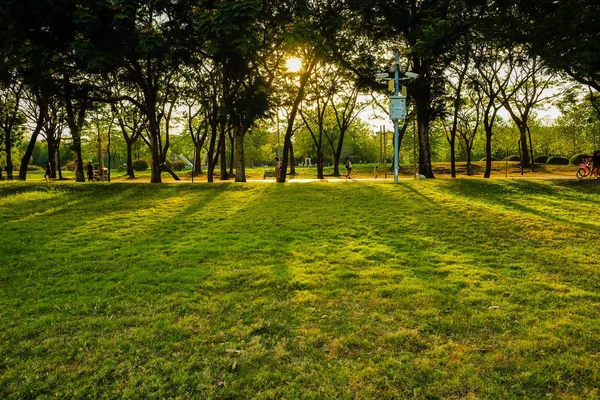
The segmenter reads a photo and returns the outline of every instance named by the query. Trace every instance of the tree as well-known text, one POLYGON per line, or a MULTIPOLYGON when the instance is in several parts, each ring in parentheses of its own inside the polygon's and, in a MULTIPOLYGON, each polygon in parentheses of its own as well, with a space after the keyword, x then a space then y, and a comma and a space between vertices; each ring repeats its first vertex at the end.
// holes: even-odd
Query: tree
MULTIPOLYGON (((350 7, 361 15, 357 20, 357 30, 364 36, 375 42, 386 42, 390 46, 398 48, 410 61, 410 69, 420 76, 410 84, 408 94, 413 98, 417 119, 419 142, 419 173, 429 178, 434 177, 431 165, 431 150, 428 124, 443 113, 443 104, 444 86, 443 71, 455 57, 455 53, 461 37, 467 33, 475 10, 470 4, 459 0, 438 2, 426 2, 411 0, 391 2, 383 0, 359 1, 350 1, 350 7)), ((380 71, 365 68, 371 76, 380 71)))
MULTIPOLYGON (((504 90, 506 95, 503 97, 503 101, 508 101, 514 92, 505 91, 509 84, 514 65, 511 61, 513 56, 510 52, 481 42, 477 47, 474 57, 474 65, 476 73, 473 73, 470 77, 474 90, 481 91, 485 94, 482 117, 486 136, 485 152, 486 158, 486 166, 484 174, 484 178, 490 178, 491 172, 492 148, 492 137, 494 125, 498 112, 504 104, 501 102, 500 97, 504 90)), ((513 87, 513 91, 517 89, 513 87)))
POLYGON ((331 102, 338 130, 332 130, 330 135, 326 135, 328 142, 331 147, 334 157, 333 163, 334 167, 333 176, 340 176, 339 167, 345 136, 351 126, 365 109, 371 105, 371 101, 366 101, 358 102, 359 96, 359 87, 352 82, 344 80, 339 80, 335 88, 336 93, 331 102), (339 136, 336 138, 334 133, 339 133, 339 136))
POLYGON ((307 105, 308 110, 300 109, 300 115, 313 140, 317 154, 317 179, 324 179, 324 174, 323 170, 324 164, 323 143, 326 127, 325 115, 329 104, 332 100, 337 83, 336 77, 331 66, 321 64, 316 67, 312 82, 308 85, 307 90, 310 93, 304 101, 307 105))
POLYGON ((524 55, 513 60, 516 64, 512 71, 510 78, 510 86, 504 87, 500 87, 503 106, 509 113, 520 132, 521 156, 521 164, 524 166, 529 166, 531 160, 531 167, 534 168, 533 157, 533 143, 528 147, 528 140, 531 141, 531 133, 529 127, 529 122, 535 107, 560 94, 561 93, 551 90, 555 88, 555 74, 547 70, 539 57, 528 57, 524 55), (529 149, 532 153, 530 158, 529 149))
POLYGON ((12 159, 13 148, 19 145, 24 135, 26 118, 21 110, 22 104, 22 98, 25 88, 23 82, 19 80, 13 74, 10 80, 6 85, 0 86, 0 132, 2 136, 0 143, 0 151, 5 152, 5 167, 7 179, 12 180, 14 167, 12 159))
POLYGON ((484 93, 476 89, 478 87, 476 83, 474 87, 469 85, 468 92, 468 102, 462 107, 457 115, 458 119, 457 130, 460 140, 460 144, 463 150, 466 162, 466 167, 467 175, 471 175, 471 158, 474 141, 481 124, 483 111, 484 93))

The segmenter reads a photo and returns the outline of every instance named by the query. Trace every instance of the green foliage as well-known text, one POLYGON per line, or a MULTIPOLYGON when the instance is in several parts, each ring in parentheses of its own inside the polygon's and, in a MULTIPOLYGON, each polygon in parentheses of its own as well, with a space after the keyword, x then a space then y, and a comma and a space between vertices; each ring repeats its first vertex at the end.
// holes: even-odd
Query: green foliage
POLYGON ((577 165, 581 164, 584 160, 592 156, 589 154, 583 153, 579 153, 581 154, 576 154, 572 156, 569 160, 569 163, 572 165, 577 165))
POLYGON ((513 162, 517 161, 521 161, 519 156, 517 155, 512 155, 505 158, 505 161, 513 161, 513 162))
POLYGON ((548 156, 543 155, 539 155, 535 157, 534 158, 534 162, 537 163, 546 163, 548 158, 548 156))
POLYGON ((184 170, 186 165, 185 164, 183 161, 179 160, 174 160, 172 163, 171 168, 176 171, 180 171, 184 170))
POLYGON ((144 171, 148 169, 149 167, 149 165, 147 161, 142 159, 136 159, 138 160, 133 160, 132 165, 134 170, 137 171, 144 171))
POLYGON ((43 167, 33 164, 29 164, 27 167, 27 171, 43 171, 44 169, 43 167))
POLYGON ((592 182, 457 179, 425 182, 267 185, 263 184, 169 185, 158 187, 147 184, 0 184, 0 251, 2 294, 0 394, 5 398, 105 398, 358 398, 362 399, 421 398, 595 398, 600 381, 597 371, 599 263, 597 257, 598 210, 580 205, 594 203, 600 195, 600 186, 592 182), (390 223, 390 209, 402 224, 390 223))
MULTIPOLYGON (((491 161, 499 161, 499 159, 493 156, 491 157, 491 161)), ((487 157, 484 157, 479 160, 482 162, 483 162, 487 161, 487 157)))
POLYGON ((552 156, 547 159, 546 164, 557 165, 569 165, 569 159, 565 157, 556 156, 552 156))

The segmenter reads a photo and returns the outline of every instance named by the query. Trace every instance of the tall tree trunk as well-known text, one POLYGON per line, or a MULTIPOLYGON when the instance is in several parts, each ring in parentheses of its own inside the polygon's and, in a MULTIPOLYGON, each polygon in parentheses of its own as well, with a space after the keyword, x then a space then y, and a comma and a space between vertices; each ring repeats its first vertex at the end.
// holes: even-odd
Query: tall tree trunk
MULTIPOLYGON (((239 138, 240 137, 231 133, 227 136, 229 136, 230 144, 229 171, 229 175, 233 175, 234 165, 236 165, 236 172, 237 170, 237 161, 236 159, 238 155, 237 152, 237 143, 236 143, 239 138)), ((236 180, 237 182, 237 178, 236 176, 236 180)))
POLYGON ((61 165, 60 149, 60 145, 61 141, 59 139, 58 144, 56 151, 57 168, 58 174, 58 178, 59 180, 63 180, 61 165))
POLYGON ((211 135, 209 143, 209 147, 207 157, 207 182, 214 182, 215 157, 215 146, 217 139, 218 134, 217 129, 216 123, 212 122, 210 127, 211 131, 211 135))
POLYGON ((533 145, 532 141, 531 132, 528 125, 526 127, 529 139, 529 146, 531 158, 530 157, 531 163, 531 168, 532 172, 535 171, 535 165, 533 149, 533 145))
POLYGON ((452 178, 456 178, 456 164, 455 143, 455 136, 451 136, 449 143, 450 147, 451 167, 451 176, 452 178))
POLYGON ((417 115, 417 127, 419 142, 419 174, 423 175, 427 178, 434 178, 431 163, 431 156, 429 136, 430 110, 429 97, 429 87, 424 85, 420 85, 420 89, 424 92, 414 96, 416 113, 417 115))
POLYGON ((529 167, 530 163, 529 154, 528 144, 527 131, 526 126, 523 124, 519 124, 518 127, 520 135, 521 141, 520 139, 521 147, 521 155, 522 159, 520 160, 522 165, 525 167, 529 167))
POLYGON ((485 151, 486 157, 486 165, 484 174, 484 178, 490 178, 491 174, 492 164, 492 159, 491 161, 492 155, 491 147, 492 143, 492 130, 491 126, 489 127, 487 126, 485 127, 486 135, 485 151))
POLYGON ((431 159, 429 136, 429 117, 428 112, 419 114, 417 110, 417 118, 419 141, 419 174, 423 175, 427 178, 433 178, 435 177, 432 170, 431 159))
POLYGON ((50 178, 56 179, 56 171, 57 167, 56 156, 56 145, 55 140, 52 134, 47 135, 48 158, 48 162, 50 163, 51 169, 51 174, 50 178))
MULTIPOLYGON (((150 136, 151 148, 152 165, 151 166, 151 179, 150 183, 162 183, 161 174, 162 170, 161 165, 161 159, 159 138, 160 134, 159 128, 154 113, 151 111, 148 116, 148 121, 149 123, 148 127, 148 131, 150 136)), ((148 105, 149 110, 155 110, 155 106, 148 105)))
POLYGON ((294 148, 293 143, 290 143, 289 151, 290 161, 289 159, 290 171, 290 175, 294 176, 296 174, 295 167, 296 162, 295 161, 294 152, 294 148))
POLYGON ((465 156, 466 160, 467 176, 470 176, 471 174, 471 150, 467 145, 466 147, 465 156))
POLYGON ((135 178, 135 173, 133 167, 133 152, 134 148, 135 140, 131 138, 127 139, 126 137, 127 150, 126 169, 126 173, 131 179, 135 178))
POLYGON ((203 173, 202 170, 202 160, 201 153, 203 145, 203 143, 196 143, 194 144, 195 148, 194 169, 193 174, 196 175, 200 175, 203 173))
POLYGON ((324 168, 323 164, 323 160, 324 158, 322 149, 320 147, 318 148, 317 149, 317 179, 324 179, 324 175, 323 168, 324 168))
POLYGON ((236 171, 235 176, 235 182, 246 182, 244 156, 244 149, 243 140, 244 136, 241 132, 235 135, 235 167, 236 171))
POLYGON ((220 180, 228 180, 229 178, 227 171, 226 145, 226 139, 224 129, 222 129, 221 134, 219 141, 220 146, 219 150, 220 164, 220 180))

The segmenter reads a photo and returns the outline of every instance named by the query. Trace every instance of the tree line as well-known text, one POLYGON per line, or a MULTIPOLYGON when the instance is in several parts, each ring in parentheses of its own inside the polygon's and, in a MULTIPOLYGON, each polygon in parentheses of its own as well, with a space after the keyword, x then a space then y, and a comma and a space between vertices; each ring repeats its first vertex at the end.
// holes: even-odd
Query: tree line
MULTIPOLYGON (((324 148, 332 155, 336 174, 346 134, 363 109, 378 103, 378 93, 385 93, 385 83, 377 80, 374 74, 388 70, 393 50, 401 53, 403 70, 418 73, 418 78, 406 84, 411 119, 415 121, 419 173, 432 178, 432 126, 440 123, 449 146, 452 173, 455 177, 456 145, 460 145, 469 160, 476 132, 485 131, 486 177, 490 177, 494 131, 500 110, 505 108, 519 131, 521 163, 533 165, 531 123, 537 106, 564 90, 567 78, 589 88, 588 99, 598 117, 599 63, 599 38, 593 27, 600 13, 599 5, 589 0, 574 4, 563 0, 506 1, 330 0, 281 1, 275 0, 200 1, 196 0, 35 0, 4 0, 0 6, 0 123, 6 175, 12 179, 16 163, 12 156, 15 143, 30 129, 27 146, 20 160, 18 177, 24 181, 35 144, 41 134, 47 140, 49 160, 55 170, 60 163, 62 132, 69 131, 70 151, 76 162, 76 181, 83 181, 82 135, 93 126, 97 113, 109 115, 110 129, 119 129, 127 148, 127 173, 133 175, 132 162, 136 147, 142 142, 150 151, 153 184, 161 182, 162 172, 173 173, 167 165, 174 118, 185 118, 184 128, 194 144, 197 168, 205 148, 208 181, 212 183, 218 164, 222 180, 228 178, 227 159, 235 169, 235 181, 245 181, 245 138, 263 121, 283 118, 281 151, 284 182, 294 162, 294 136, 300 128, 307 132, 316 150, 318 174, 323 176, 324 148), (286 69, 286 61, 293 56, 302 59, 302 68, 294 73, 286 69)), ((402 127, 400 141, 409 127, 408 122, 402 127)))

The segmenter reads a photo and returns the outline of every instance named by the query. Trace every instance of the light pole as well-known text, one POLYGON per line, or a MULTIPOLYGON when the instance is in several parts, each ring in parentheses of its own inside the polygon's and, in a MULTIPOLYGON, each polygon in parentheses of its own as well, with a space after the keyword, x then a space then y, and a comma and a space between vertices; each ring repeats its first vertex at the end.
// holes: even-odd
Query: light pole
MULTIPOLYGON (((400 95, 400 80, 407 80, 416 79, 419 75, 412 72, 407 72, 403 74, 403 77, 400 77, 399 56, 398 52, 395 52, 394 75, 394 95, 390 96, 390 117, 394 123, 394 158, 393 162, 394 176, 394 182, 398 183, 399 157, 399 120, 406 120, 406 96, 400 95)), ((385 78, 389 75, 386 72, 381 74, 377 74, 377 77, 385 78)))
MULTIPOLYGON (((403 117, 401 115, 393 116, 391 111, 390 114, 394 122, 394 183, 398 182, 398 166, 399 156, 399 126, 398 119, 403 117)), ((398 108, 402 107, 401 101, 404 100, 404 111, 406 98, 402 99, 398 98, 398 96, 399 90, 399 56, 398 52, 395 52, 395 60, 394 83, 394 98, 397 98, 398 102, 398 108)), ((390 100, 390 107, 392 111, 392 97, 390 100)))

